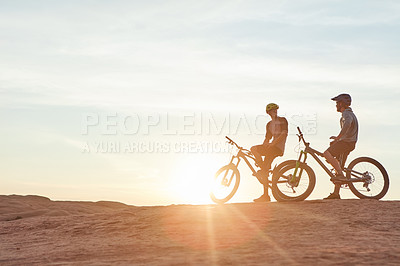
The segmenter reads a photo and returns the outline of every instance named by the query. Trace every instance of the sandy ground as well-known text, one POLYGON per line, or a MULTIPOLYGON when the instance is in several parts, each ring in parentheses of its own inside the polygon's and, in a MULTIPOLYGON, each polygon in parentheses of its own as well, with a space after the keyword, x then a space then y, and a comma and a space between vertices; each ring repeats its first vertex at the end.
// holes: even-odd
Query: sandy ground
POLYGON ((309 201, 294 203, 266 203, 260 204, 250 203, 194 206, 188 205, 180 205, 153 207, 136 207, 113 202, 69 202, 51 201, 47 198, 35 196, 0 196, 0 265, 41 265, 45 264, 58 265, 128 265, 132 264, 181 265, 256 265, 260 264, 287 265, 305 264, 310 265, 325 265, 329 264, 342 265, 356 264, 375 265, 400 265, 400 201, 353 200, 309 201))

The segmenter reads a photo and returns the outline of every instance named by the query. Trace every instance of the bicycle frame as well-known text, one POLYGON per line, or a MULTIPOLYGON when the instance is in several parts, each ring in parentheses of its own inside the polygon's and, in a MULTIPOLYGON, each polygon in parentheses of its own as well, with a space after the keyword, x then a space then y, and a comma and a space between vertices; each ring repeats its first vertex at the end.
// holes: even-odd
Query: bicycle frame
MULTIPOLYGON (((255 157, 249 154, 247 154, 251 152, 239 146, 232 140, 228 137, 225 137, 228 139, 229 143, 236 146, 239 151, 238 152, 236 155, 232 155, 232 157, 229 164, 233 164, 237 169, 242 158, 244 160, 246 164, 250 169, 251 170, 253 175, 255 176, 257 172, 256 170, 250 162, 248 158, 251 158, 255 163, 255 157), (236 160, 238 161, 234 162, 236 158, 236 160)), ((229 186, 232 180, 232 179, 233 174, 230 178, 228 183, 226 184, 229 186)), ((271 187, 269 180, 268 181, 268 186, 271 187)), ((227 173, 227 172, 226 171, 224 178, 225 180, 227 173)))
MULTIPOLYGON (((302 163, 306 164, 307 154, 310 154, 331 178, 335 178, 335 175, 329 169, 321 160, 318 156, 323 157, 324 157, 323 153, 320 152, 310 147, 310 143, 305 141, 303 137, 303 135, 299 127, 298 129, 299 133, 298 137, 301 142, 302 140, 305 145, 305 149, 300 151, 300 154, 298 159, 296 162, 296 166, 294 174, 294 178, 296 178, 298 169, 300 165, 300 163, 302 163)), ((367 179, 365 177, 364 179, 364 174, 353 170, 351 170, 350 175, 355 177, 357 178, 352 178, 346 181, 342 181, 343 183, 356 182, 363 182, 367 179)), ((343 167, 343 171, 347 173, 350 171, 345 167, 343 167)), ((300 179, 301 177, 302 171, 302 167, 299 174, 300 179)), ((345 163, 344 162, 340 162, 341 165, 345 163)))
MULTIPOLYGON (((295 176, 296 176, 298 168, 301 162, 302 163, 306 163, 307 156, 309 153, 324 170, 331 178, 335 178, 335 176, 329 169, 321 160, 318 156, 324 157, 322 153, 312 148, 311 148, 309 143, 304 143, 306 144, 306 148, 300 152, 299 158, 298 158, 295 171, 295 176), (302 157, 304 158, 302 162, 302 157)), ((301 175, 301 171, 299 175, 300 177, 301 175)), ((345 171, 347 170, 345 167, 345 171)))
POLYGON ((237 168, 240 162, 242 158, 243 159, 254 175, 256 172, 256 171, 253 166, 249 161, 247 158, 248 157, 254 160, 255 162, 255 158, 252 156, 243 152, 243 151, 239 149, 239 153, 238 151, 237 155, 233 155, 230 161, 230 164, 234 164, 237 168), (234 160, 237 159, 237 161, 235 165, 234 160))

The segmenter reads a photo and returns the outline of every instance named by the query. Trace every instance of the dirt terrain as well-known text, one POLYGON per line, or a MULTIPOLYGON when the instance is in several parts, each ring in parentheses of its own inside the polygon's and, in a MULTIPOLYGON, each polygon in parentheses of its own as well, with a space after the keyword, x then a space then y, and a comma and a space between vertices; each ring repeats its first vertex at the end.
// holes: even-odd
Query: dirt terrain
POLYGON ((244 203, 219 205, 182 205, 143 207, 137 207, 115 202, 76 202, 52 201, 45 197, 11 195, 13 196, 0 196, 0 265, 48 264, 57 265, 71 264, 78 265, 119 265, 136 264, 177 265, 224 265, 228 264, 243 265, 271 264, 276 265, 296 265, 303 264, 324 265, 331 264, 400 265, 400 201, 352 200, 322 200, 286 203, 244 203))

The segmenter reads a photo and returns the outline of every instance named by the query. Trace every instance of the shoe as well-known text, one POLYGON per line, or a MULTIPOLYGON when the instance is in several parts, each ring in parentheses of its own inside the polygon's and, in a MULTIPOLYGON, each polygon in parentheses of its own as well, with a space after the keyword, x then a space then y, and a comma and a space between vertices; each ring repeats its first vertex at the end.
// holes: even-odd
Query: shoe
POLYGON ((253 200, 255 202, 270 202, 271 200, 268 194, 264 194, 260 196, 260 197, 253 200))
POLYGON ((328 197, 324 198, 324 200, 331 199, 341 199, 339 194, 331 193, 328 197))

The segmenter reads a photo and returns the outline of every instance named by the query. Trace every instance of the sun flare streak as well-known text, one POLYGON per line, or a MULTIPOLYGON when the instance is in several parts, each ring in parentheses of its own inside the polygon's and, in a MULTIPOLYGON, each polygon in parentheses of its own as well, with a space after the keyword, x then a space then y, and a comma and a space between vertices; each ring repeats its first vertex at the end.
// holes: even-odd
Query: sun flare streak
POLYGON ((236 208, 236 206, 232 205, 232 209, 240 219, 244 222, 253 230, 258 233, 259 236, 265 241, 266 241, 271 244, 276 251, 284 258, 287 259, 290 264, 295 264, 296 262, 292 259, 290 257, 288 253, 277 244, 255 223, 249 219, 248 219, 246 215, 236 208))
POLYGON ((215 236, 214 225, 211 210, 209 207, 206 209, 207 221, 207 232, 209 244, 209 250, 212 263, 212 265, 217 265, 217 254, 216 249, 215 236))

